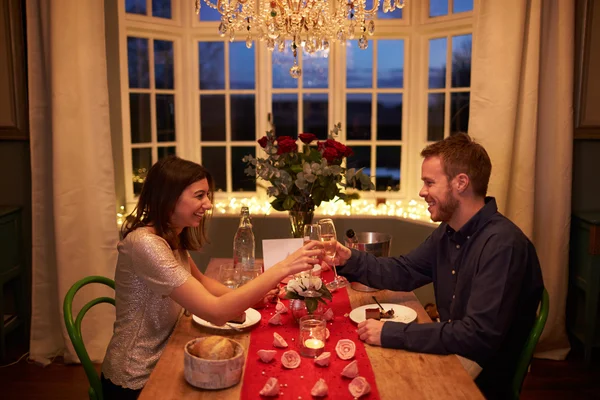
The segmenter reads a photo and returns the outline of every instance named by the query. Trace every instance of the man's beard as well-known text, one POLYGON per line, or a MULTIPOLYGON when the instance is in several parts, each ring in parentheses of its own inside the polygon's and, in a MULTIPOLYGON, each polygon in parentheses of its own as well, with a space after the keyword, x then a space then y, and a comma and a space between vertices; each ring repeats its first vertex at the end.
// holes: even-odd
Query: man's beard
POLYGON ((458 201, 452 194, 451 188, 446 193, 445 197, 444 197, 443 201, 438 201, 438 214, 434 221, 439 222, 448 222, 452 217, 459 205, 458 201))

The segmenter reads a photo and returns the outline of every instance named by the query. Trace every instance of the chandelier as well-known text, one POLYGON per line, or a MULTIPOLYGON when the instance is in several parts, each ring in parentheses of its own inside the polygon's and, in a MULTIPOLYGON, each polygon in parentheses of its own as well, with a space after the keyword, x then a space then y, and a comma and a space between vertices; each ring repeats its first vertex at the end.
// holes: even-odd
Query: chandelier
MULTIPOLYGON (((272 52, 276 47, 280 52, 285 50, 286 40, 291 40, 290 46, 294 59, 293 64, 289 71, 293 78, 297 79, 303 74, 297 62, 297 52, 300 47, 309 54, 328 50, 332 42, 339 41, 342 45, 358 36, 358 47, 365 50, 368 46, 368 36, 374 35, 376 14, 381 0, 374 0, 372 9, 366 9, 366 0, 204 0, 207 6, 217 10, 222 15, 218 31, 221 37, 228 36, 230 42, 234 41, 237 34, 245 35, 247 48, 251 48, 254 39, 266 42, 266 47, 272 52)), ((383 11, 387 13, 404 7, 404 0, 383 0, 383 11)), ((197 15, 200 11, 200 0, 195 0, 195 9, 197 15)))

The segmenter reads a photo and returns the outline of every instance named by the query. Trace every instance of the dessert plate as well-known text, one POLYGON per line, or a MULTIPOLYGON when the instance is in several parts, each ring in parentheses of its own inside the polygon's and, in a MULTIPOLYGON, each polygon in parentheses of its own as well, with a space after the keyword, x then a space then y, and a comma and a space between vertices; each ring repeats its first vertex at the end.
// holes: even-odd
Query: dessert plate
MULTIPOLYGON (((402 305, 387 303, 381 303, 384 310, 394 309, 394 317, 382 319, 382 321, 389 321, 407 323, 413 322, 417 317, 416 311, 408 307, 402 305)), ((351 311, 349 315, 350 319, 355 323, 359 323, 365 320, 365 310, 369 308, 380 308, 375 304, 368 304, 356 308, 351 311)))
POLYGON ((261 314, 256 309, 250 308, 245 311, 246 315, 246 319, 244 323, 237 323, 229 322, 225 325, 221 326, 215 325, 195 315, 192 315, 193 320, 196 324, 213 329, 225 331, 235 331, 234 327, 235 328, 240 329, 244 329, 249 328, 259 323, 261 319, 261 314))

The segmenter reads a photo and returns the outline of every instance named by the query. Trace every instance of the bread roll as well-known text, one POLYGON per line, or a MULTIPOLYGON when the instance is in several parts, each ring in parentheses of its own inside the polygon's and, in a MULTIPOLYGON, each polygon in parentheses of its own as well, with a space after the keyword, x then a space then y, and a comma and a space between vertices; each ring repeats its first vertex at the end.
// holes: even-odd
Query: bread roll
POLYGON ((210 360, 223 360, 232 358, 235 354, 235 346, 229 339, 219 336, 210 336, 198 341, 188 350, 191 354, 197 357, 210 360))

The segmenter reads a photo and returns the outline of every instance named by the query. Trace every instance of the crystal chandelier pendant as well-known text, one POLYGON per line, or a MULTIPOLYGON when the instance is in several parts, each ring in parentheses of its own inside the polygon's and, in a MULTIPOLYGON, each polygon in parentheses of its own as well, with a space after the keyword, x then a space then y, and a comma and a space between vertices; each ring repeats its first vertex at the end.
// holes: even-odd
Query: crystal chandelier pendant
POLYGON ((370 36, 372 36, 374 34, 375 30, 375 24, 373 20, 370 20, 368 26, 367 31, 370 36))
POLYGON ((296 60, 294 60, 294 65, 290 68, 289 72, 291 77, 295 79, 299 79, 300 78, 302 74, 302 70, 301 69, 297 64, 296 60))
POLYGON ((248 35, 246 39, 246 46, 249 50, 252 46, 252 39, 250 35, 248 35))
POLYGON ((221 22, 218 28, 218 32, 221 37, 224 37, 227 31, 227 26, 222 22, 221 22))
POLYGON ((364 35, 359 39, 358 44, 359 48, 362 50, 364 50, 368 48, 368 39, 364 35))

